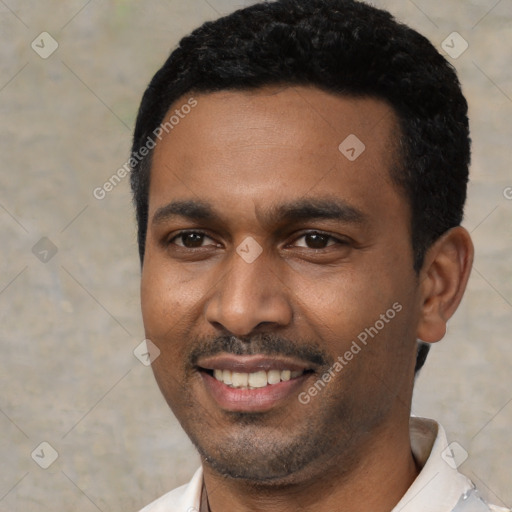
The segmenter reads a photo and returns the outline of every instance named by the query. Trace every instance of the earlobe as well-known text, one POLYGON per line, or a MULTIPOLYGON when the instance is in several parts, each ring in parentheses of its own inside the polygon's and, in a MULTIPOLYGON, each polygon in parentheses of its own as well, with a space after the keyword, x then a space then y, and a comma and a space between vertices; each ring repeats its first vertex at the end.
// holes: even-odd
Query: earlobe
POLYGON ((431 246, 426 255, 420 274, 420 307, 417 337, 423 341, 431 343, 441 340, 446 332, 446 324, 458 307, 465 291, 473 261, 474 248, 469 233, 463 227, 459 226, 448 230, 431 246))

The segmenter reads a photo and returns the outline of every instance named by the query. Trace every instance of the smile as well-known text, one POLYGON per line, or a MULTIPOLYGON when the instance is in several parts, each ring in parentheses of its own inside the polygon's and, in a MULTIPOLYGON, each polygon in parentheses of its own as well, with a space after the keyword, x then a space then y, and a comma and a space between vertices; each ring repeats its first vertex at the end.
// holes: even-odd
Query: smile
POLYGON ((305 384, 306 379, 314 373, 313 368, 309 367, 303 362, 292 358, 263 356, 264 355, 241 356, 230 354, 222 354, 216 356, 200 359, 197 368, 201 376, 206 392, 216 405, 226 411, 251 412, 262 412, 278 407, 282 407, 291 400, 295 398, 305 384))

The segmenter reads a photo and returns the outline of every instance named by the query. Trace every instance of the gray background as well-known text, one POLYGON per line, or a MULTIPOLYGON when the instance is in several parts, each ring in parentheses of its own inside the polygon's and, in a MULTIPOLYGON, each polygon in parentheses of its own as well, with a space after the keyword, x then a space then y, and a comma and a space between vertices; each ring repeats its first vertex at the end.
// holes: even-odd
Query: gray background
MULTIPOLYGON (((1 241, 0 283, 1 347, 0 370, 0 511, 134 511, 166 491, 187 481, 200 461, 158 392, 150 369, 139 362, 132 352, 144 337, 139 308, 136 236, 127 178, 102 200, 95 199, 91 191, 103 184, 127 159, 136 110, 144 87, 181 37, 202 22, 246 4, 240 0, 48 1, 31 2, 0 0, 0 108, 1 116, 0 231, 1 241), (30 47, 42 31, 48 31, 60 46, 45 60, 30 47), (58 459, 45 471, 36 462, 49 462, 50 449, 33 451, 45 440, 58 452, 58 459)), ((512 132, 511 0, 382 0, 375 3, 428 36, 437 47, 455 30, 470 44, 460 57, 451 60, 458 70, 469 102, 474 144, 472 175, 465 226, 471 231, 476 247, 476 262, 467 293, 443 341, 434 347, 416 388, 413 407, 416 414, 438 419, 469 456, 459 468, 478 484, 483 494, 497 503, 512 505, 511 456, 512 385, 510 379, 512 310, 512 200, 510 164, 512 132)))

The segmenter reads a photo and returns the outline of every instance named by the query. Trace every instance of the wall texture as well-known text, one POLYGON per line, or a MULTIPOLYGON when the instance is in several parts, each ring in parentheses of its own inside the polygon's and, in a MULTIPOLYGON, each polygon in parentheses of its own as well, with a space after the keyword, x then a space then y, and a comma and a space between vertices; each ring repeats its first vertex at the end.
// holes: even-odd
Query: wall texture
MULTIPOLYGON (((136 235, 127 177, 100 200, 92 194, 126 162, 138 102, 148 81, 181 37, 197 25, 246 4, 240 0, 88 0, 26 2, 18 0, 0 1, 0 235, 2 239, 0 265, 0 511, 134 511, 164 492, 188 480, 200 460, 161 397, 150 371, 133 354, 144 337, 139 308, 136 235)), ((512 505, 510 480, 512 404, 510 331, 512 327, 512 175, 510 171, 512 131, 512 0, 382 0, 373 2, 425 34, 445 53, 458 70, 469 102, 474 145, 471 183, 465 226, 472 232, 477 255, 467 294, 443 341, 434 347, 416 386, 413 413, 438 419, 469 456, 460 467, 495 503, 512 505)))

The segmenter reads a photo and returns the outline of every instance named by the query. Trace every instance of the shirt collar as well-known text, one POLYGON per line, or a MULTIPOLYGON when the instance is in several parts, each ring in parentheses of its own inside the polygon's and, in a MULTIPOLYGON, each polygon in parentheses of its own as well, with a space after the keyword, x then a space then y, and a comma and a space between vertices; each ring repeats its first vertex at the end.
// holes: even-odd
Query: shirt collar
POLYGON ((455 460, 451 451, 453 443, 449 446, 444 428, 436 422, 425 418, 410 417, 410 429, 411 447, 414 458, 422 468, 418 476, 392 512, 448 512, 453 510, 463 495, 473 488, 471 481, 466 477, 457 471, 455 460))

